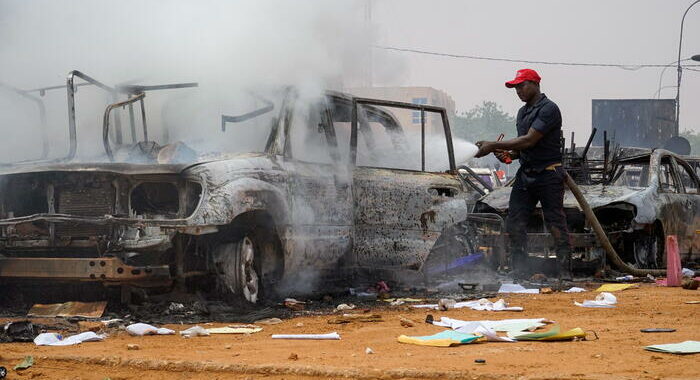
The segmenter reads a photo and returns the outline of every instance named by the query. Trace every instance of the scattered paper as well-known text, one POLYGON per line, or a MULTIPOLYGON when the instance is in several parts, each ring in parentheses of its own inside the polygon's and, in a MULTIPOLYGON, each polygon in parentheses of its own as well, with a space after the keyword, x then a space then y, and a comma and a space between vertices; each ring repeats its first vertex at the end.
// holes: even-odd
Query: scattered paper
POLYGON ((470 322, 469 324, 463 325, 455 330, 455 331, 468 334, 481 335, 487 338, 488 341, 501 342, 515 342, 513 338, 499 336, 495 330, 486 326, 479 322, 470 322))
POLYGON ((502 283, 497 293, 513 293, 534 294, 538 294, 540 293, 539 289, 525 289, 522 285, 518 284, 506 283, 502 283))
POLYGON ((695 272, 693 270, 686 268, 682 268, 681 273, 682 276, 685 277, 691 277, 691 278, 695 276, 695 272))
POLYGON ((341 316, 332 318, 327 321, 330 324, 341 324, 357 322, 382 322, 383 320, 381 315, 375 314, 344 314, 341 316))
POLYGON ((34 361, 33 356, 26 356, 23 360, 23 361, 18 364, 14 367, 14 370, 22 370, 30 368, 34 363, 34 361))
POLYGON ((552 322, 544 318, 528 319, 510 319, 491 321, 492 320, 470 321, 464 321, 445 317, 441 317, 440 321, 434 321, 433 324, 437 326, 445 327, 449 327, 456 330, 459 330, 463 327, 473 323, 478 323, 499 332, 532 330, 552 322))
POLYGON ((136 323, 130 325, 126 327, 126 331, 131 335, 135 336, 154 335, 170 335, 175 334, 175 331, 170 329, 164 328, 158 328, 154 326, 148 324, 142 323, 136 323))
POLYGON ((61 335, 54 333, 44 333, 40 334, 34 339, 34 343, 38 346, 65 346, 74 345, 86 342, 102 341, 107 335, 99 335, 91 331, 70 336, 64 339, 61 335))
POLYGON ((383 300, 384 302, 388 302, 390 303, 398 301, 406 302, 411 303, 423 302, 424 300, 425 299, 407 298, 388 298, 383 300))
POLYGON ((245 325, 241 326, 231 326, 216 328, 210 328, 205 330, 210 334, 251 334, 259 332, 263 330, 263 328, 258 326, 250 325, 245 325))
MULTIPOLYGON (((473 310, 482 311, 523 311, 522 307, 509 306, 502 298, 495 302, 492 302, 487 299, 483 298, 475 301, 456 302, 452 308, 456 309, 463 308, 469 308, 473 310)), ((427 304, 425 305, 413 305, 414 308, 428 308, 438 310, 440 305, 436 304, 427 304)))
POLYGON ((596 300, 587 300, 582 303, 574 302, 576 306, 592 308, 614 308, 617 303, 617 298, 613 294, 606 292, 602 292, 596 296, 596 300))
POLYGON ((283 322, 281 319, 277 318, 265 318, 267 319, 262 319, 254 322, 254 323, 259 324, 268 325, 272 325, 279 324, 283 322))
POLYGON ((566 293, 575 293, 586 292, 586 289, 578 287, 573 287, 569 289, 564 291, 566 293))
POLYGON ((114 318, 116 319, 102 320, 101 323, 106 327, 112 327, 116 325, 120 324, 124 322, 122 319, 114 318))
POLYGON ((634 277, 633 275, 625 275, 627 276, 616 277, 615 280, 618 281, 631 281, 635 278, 634 277))
POLYGON ((602 285, 597 289, 594 291, 601 292, 612 292, 624 290, 629 288, 638 287, 639 287, 639 284, 605 284, 603 285, 602 285))
POLYGON ((481 335, 467 334, 451 330, 447 330, 436 334, 428 336, 419 336, 413 337, 404 335, 398 336, 398 341, 401 343, 411 344, 424 346, 445 347, 471 343, 481 338, 481 335))
POLYGON ((689 354, 700 353, 700 341, 685 341, 680 343, 669 344, 653 345, 644 347, 645 349, 650 351, 667 353, 680 354, 689 354))
POLYGON ((311 340, 339 340, 341 339, 340 335, 336 332, 325 334, 276 334, 272 335, 272 339, 290 339, 311 340))
POLYGON ((564 332, 560 332, 560 325, 553 325, 549 330, 542 332, 524 333, 514 334, 509 332, 508 336, 519 341, 529 340, 542 341, 558 341, 571 340, 577 338, 585 338, 585 332, 580 328, 575 328, 564 332))
POLYGON ((180 335, 186 338, 189 338, 199 336, 209 336, 210 332, 200 326, 194 326, 192 327, 182 331, 180 331, 180 335))

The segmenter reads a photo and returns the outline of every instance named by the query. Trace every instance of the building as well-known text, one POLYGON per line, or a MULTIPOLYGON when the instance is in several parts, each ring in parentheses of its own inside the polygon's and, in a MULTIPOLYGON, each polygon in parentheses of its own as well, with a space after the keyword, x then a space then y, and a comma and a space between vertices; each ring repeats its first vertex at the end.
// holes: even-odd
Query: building
MULTIPOLYGON (((449 117, 455 115, 455 102, 446 92, 430 87, 365 87, 361 88, 349 88, 344 91, 359 97, 372 98, 418 104, 422 104, 436 106, 445 108, 449 117)), ((396 116, 406 130, 412 130, 420 131, 421 122, 420 115, 420 111, 412 111, 408 110, 404 112, 400 110, 393 109, 389 110, 396 116)), ((426 114, 426 133, 443 131, 443 126, 439 115, 433 114, 426 114)))

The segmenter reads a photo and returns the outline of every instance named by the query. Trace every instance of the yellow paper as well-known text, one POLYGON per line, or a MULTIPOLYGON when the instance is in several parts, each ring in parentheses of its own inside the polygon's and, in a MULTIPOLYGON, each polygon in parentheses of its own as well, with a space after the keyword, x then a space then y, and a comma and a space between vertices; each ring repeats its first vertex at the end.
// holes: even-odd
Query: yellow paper
POLYGON ((585 338, 585 332, 580 328, 575 328, 564 332, 560 332, 560 327, 557 325, 553 325, 549 330, 542 332, 529 333, 525 334, 517 335, 513 336, 509 333, 509 337, 515 338, 516 340, 547 341, 555 341, 570 340, 576 338, 585 338))
POLYGON ((413 302, 424 302, 424 299, 408 298, 387 298, 389 299, 385 299, 382 301, 389 302, 400 301, 412 303, 413 302))
POLYGON ((423 340, 403 335, 398 336, 398 342, 423 346, 448 347, 455 345, 459 345, 462 343, 456 340, 448 339, 441 339, 423 340))
POLYGON ((250 334, 259 332, 263 330, 261 327, 251 328, 239 328, 223 327, 218 328, 211 328, 206 330, 211 334, 250 334))
POLYGON ((585 338, 586 334, 581 328, 575 328, 564 332, 550 336, 538 339, 538 340, 543 341, 551 341, 566 340, 570 340, 576 338, 585 338))
POLYGON ((602 285, 595 291, 600 292, 612 292, 619 291, 634 287, 638 287, 640 285, 638 284, 619 284, 616 283, 612 284, 606 284, 602 285))

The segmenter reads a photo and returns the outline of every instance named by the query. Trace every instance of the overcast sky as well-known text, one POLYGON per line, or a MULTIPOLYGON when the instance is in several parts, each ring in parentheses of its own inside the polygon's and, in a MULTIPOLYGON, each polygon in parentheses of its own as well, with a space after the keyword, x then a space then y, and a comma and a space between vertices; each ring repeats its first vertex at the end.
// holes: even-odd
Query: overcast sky
MULTIPOLYGON (((459 1, 372 0, 372 20, 376 28, 378 44, 448 53, 543 61, 633 63, 663 64, 675 61, 678 53, 679 28, 682 15, 692 0, 597 0, 579 1, 547 0, 529 1, 509 0, 487 1, 459 1)), ((522 104, 512 90, 504 88, 504 81, 512 79, 517 69, 528 67, 537 70, 542 77, 542 90, 561 107, 565 131, 577 130, 577 140, 584 140, 591 128, 591 98, 651 98, 657 90, 661 69, 651 68, 630 71, 614 68, 592 68, 502 63, 417 55, 408 53, 386 53, 404 56, 401 74, 390 77, 377 75, 378 84, 391 84, 429 86, 444 90, 454 98, 459 111, 467 110, 483 100, 494 100, 513 115, 522 104)), ((700 73, 685 70, 681 88, 681 129, 700 131, 700 73)), ((689 12, 685 22, 682 58, 700 53, 700 3, 689 12)), ((676 72, 675 67, 665 70, 663 86, 675 86, 676 72)), ((675 98, 675 88, 665 88, 661 97, 675 98)))

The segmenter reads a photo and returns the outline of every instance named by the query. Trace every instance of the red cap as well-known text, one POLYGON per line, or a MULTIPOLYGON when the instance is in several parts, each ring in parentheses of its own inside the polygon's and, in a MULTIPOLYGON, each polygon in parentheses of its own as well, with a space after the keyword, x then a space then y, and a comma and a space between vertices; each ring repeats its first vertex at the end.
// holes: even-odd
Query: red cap
POLYGON ((537 72, 531 69, 522 69, 517 71, 516 77, 510 81, 505 83, 505 87, 512 88, 521 83, 525 81, 531 81, 539 83, 541 79, 537 72))

